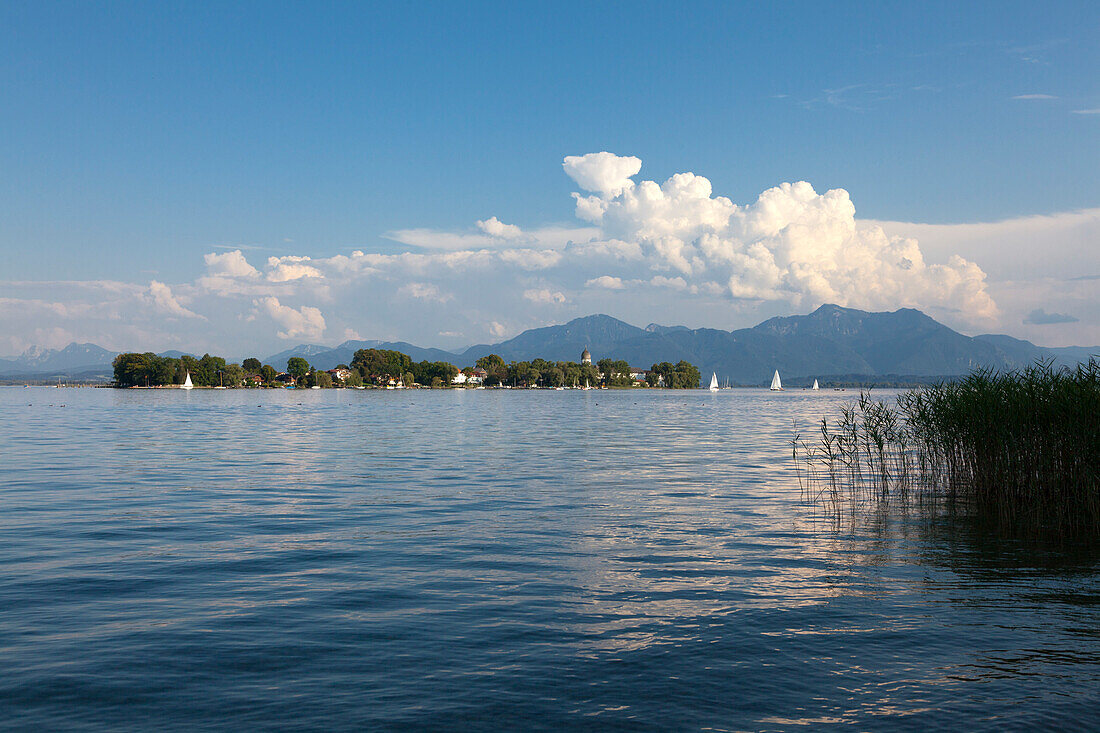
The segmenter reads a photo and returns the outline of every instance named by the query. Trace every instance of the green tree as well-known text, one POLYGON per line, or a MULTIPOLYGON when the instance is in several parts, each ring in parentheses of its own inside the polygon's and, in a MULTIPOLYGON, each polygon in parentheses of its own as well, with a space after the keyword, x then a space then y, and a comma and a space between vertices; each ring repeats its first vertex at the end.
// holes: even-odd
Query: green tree
POLYGON ((144 385, 148 377, 150 366, 150 358, 155 356, 150 353, 121 353, 113 361, 114 378, 117 385, 124 387, 144 385))
POLYGON ((682 360, 675 365, 665 362, 653 365, 647 379, 652 386, 657 386, 662 379, 665 387, 679 389, 689 389, 698 388, 701 376, 697 368, 688 362, 682 360))
POLYGON ((288 359, 286 372, 296 379, 299 379, 305 376, 311 371, 311 367, 307 361, 301 357, 292 357, 288 359))
POLYGON ((170 385, 175 383, 176 370, 178 365, 177 360, 170 357, 153 356, 150 360, 150 364, 149 381, 151 385, 159 386, 170 385))
POLYGON ((223 374, 224 378, 224 385, 232 387, 238 386, 242 384, 245 373, 244 369, 235 362, 226 366, 223 374))
POLYGON ((327 371, 319 370, 314 370, 311 374, 310 386, 318 386, 322 388, 330 388, 334 385, 331 376, 327 371))
POLYGON ((136 386, 161 386, 175 384, 179 365, 178 360, 168 357, 162 357, 150 352, 144 353, 129 353, 119 354, 113 361, 114 376, 116 384, 123 387, 136 386))
POLYGON ((498 373, 504 370, 506 365, 502 357, 496 354, 490 354, 476 360, 475 365, 489 373, 498 373))
POLYGON ((244 371, 250 374, 258 374, 262 368, 262 363, 256 358, 246 358, 241 365, 244 371))
POLYGON ((270 385, 274 383, 277 376, 277 373, 275 369, 269 365, 263 365, 258 372, 263 379, 265 384, 270 385))
POLYGON ((194 384, 204 386, 216 386, 220 384, 219 372, 224 372, 226 365, 225 358, 212 356, 209 354, 205 354, 197 363, 196 372, 192 374, 194 384))
POLYGON ((602 377, 603 381, 610 386, 623 387, 630 386, 631 382, 630 377, 630 366, 625 360, 613 360, 609 358, 605 358, 598 361, 597 365, 602 377))
POLYGON ((677 384, 674 387, 684 389, 694 389, 699 387, 701 378, 699 370, 693 365, 683 360, 677 363, 675 370, 677 384))
POLYGON ((405 373, 411 370, 413 363, 411 357, 401 352, 393 350, 367 349, 361 349, 355 352, 351 364, 351 368, 358 370, 363 378, 382 382, 386 382, 391 378, 396 380, 401 379, 405 373))

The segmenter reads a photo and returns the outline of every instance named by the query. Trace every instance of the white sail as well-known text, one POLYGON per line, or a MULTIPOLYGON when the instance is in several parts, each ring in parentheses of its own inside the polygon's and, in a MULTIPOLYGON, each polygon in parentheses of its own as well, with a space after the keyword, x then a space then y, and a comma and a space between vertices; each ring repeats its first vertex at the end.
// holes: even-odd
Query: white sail
POLYGON ((719 388, 717 379, 716 374, 712 372, 712 378, 710 382, 709 391, 718 391, 719 388))
POLYGON ((815 390, 819 390, 818 380, 817 382, 816 378, 814 381, 811 389, 817 391, 815 390))
POLYGON ((770 387, 771 390, 775 391, 779 391, 783 389, 781 382, 780 376, 778 370, 776 370, 773 377, 770 387))
POLYGON ((193 388, 193 384, 188 370, 186 375, 184 383, 179 387, 182 389, 189 390, 193 388))

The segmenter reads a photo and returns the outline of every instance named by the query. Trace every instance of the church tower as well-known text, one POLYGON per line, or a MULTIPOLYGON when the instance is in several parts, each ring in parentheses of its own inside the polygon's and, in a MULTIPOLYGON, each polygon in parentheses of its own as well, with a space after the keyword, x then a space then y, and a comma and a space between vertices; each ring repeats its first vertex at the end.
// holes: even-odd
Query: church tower
POLYGON ((581 363, 590 365, 592 362, 591 354, 586 346, 581 356, 581 363))

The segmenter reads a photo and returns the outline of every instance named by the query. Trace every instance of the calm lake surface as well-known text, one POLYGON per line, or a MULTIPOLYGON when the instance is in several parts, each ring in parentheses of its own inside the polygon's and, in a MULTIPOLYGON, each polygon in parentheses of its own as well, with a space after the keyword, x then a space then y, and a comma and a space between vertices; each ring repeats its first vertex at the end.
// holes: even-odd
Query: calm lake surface
POLYGON ((837 526, 801 502, 788 444, 796 425, 805 428, 858 395, 848 392, 691 391, 158 391, 0 387, 0 727, 7 729, 318 729, 787 730, 805 727, 897 730, 1097 729, 1100 719, 1100 563, 1094 555, 1045 554, 954 525, 896 513, 837 526))

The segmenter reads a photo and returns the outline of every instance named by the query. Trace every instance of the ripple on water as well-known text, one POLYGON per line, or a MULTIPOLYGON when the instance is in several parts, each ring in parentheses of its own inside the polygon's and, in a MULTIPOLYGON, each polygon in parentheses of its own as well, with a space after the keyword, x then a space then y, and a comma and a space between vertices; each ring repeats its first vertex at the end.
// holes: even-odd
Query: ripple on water
POLYGON ((941 531, 906 516, 836 529, 801 504, 789 470, 788 436, 851 397, 739 390, 710 394, 655 392, 217 392, 70 390, 64 411, 38 403, 37 390, 0 389, 3 512, 0 516, 0 706, 7 726, 21 728, 299 729, 303 728, 770 729, 841 727, 903 729, 1087 728, 1100 704, 1100 587, 1096 557, 1044 556, 962 531, 941 531))

